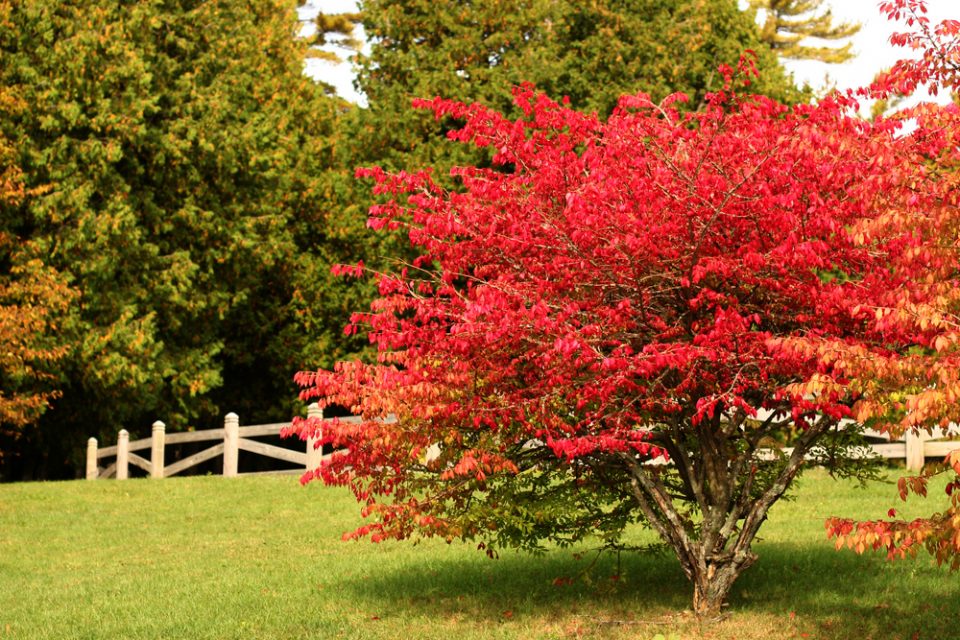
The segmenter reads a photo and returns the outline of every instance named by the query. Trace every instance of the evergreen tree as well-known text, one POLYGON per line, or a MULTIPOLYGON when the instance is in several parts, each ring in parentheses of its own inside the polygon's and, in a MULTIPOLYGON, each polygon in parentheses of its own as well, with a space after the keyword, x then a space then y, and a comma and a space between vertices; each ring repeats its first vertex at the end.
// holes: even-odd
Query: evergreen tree
POLYGON ((347 52, 352 53, 359 50, 362 44, 355 36, 354 32, 356 25, 361 21, 361 13, 325 13, 321 11, 312 19, 310 27, 310 35, 306 37, 307 41, 311 46, 308 57, 318 58, 337 63, 345 60, 339 52, 321 48, 325 46, 332 45, 347 52))
MULTIPOLYGON (((326 361, 317 351, 341 334, 340 308, 360 304, 318 294, 328 278, 330 257, 359 224, 338 222, 337 194, 348 177, 335 171, 338 123, 348 107, 302 73, 308 43, 297 39, 300 28, 293 0, 175 0, 159 3, 119 3, 106 0, 39 0, 8 3, 0 17, 0 91, 14 92, 26 108, 5 112, 0 128, 23 184, 24 197, 0 202, 0 215, 16 246, 32 246, 32 257, 77 293, 57 331, 67 348, 55 371, 56 405, 16 443, 0 442, 9 453, 0 472, 6 477, 58 475, 91 434, 112 439, 120 427, 142 435, 153 420, 161 418, 173 429, 214 424, 225 410, 239 411, 245 419, 289 417, 295 393, 291 378, 307 362, 326 361)), ((16 265, 7 261, 2 275, 10 277, 16 265)))
POLYGON ((511 87, 527 81, 557 99, 568 95, 572 108, 608 114, 621 94, 645 91, 658 100, 675 91, 691 95, 690 108, 698 107, 707 91, 719 89, 723 83, 716 70, 721 63, 735 64, 746 48, 757 52, 761 76, 754 89, 788 102, 802 97, 785 75, 772 51, 760 40, 751 16, 739 9, 736 0, 595 0, 587 3, 573 0, 506 0, 498 2, 434 2, 430 0, 369 0, 363 3, 363 24, 371 43, 371 54, 360 58, 358 86, 366 94, 370 108, 358 114, 357 146, 359 159, 392 168, 427 166, 447 167, 457 159, 445 155, 471 153, 437 144, 450 123, 434 123, 430 115, 410 109, 412 98, 442 96, 469 102, 476 101, 510 114, 517 114, 510 100, 511 87))
POLYGON ((848 42, 840 46, 813 46, 801 44, 808 38, 833 41, 846 39, 856 34, 862 26, 858 23, 835 23, 830 9, 822 12, 823 0, 749 0, 751 8, 760 11, 765 15, 761 31, 761 39, 783 57, 795 59, 809 59, 829 63, 842 63, 855 56, 851 51, 852 44, 848 42))

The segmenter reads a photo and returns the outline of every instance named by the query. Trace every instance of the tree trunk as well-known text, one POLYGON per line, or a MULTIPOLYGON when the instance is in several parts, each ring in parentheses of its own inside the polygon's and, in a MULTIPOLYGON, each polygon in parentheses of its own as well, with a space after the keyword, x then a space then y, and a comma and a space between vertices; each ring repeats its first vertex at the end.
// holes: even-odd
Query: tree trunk
POLYGON ((731 558, 713 562, 699 564, 689 569, 688 574, 694 587, 693 610, 700 618, 710 618, 718 616, 734 583, 744 570, 754 563, 756 556, 751 553, 743 561, 739 562, 731 558))
POLYGON ((762 487, 755 487, 756 465, 764 462, 753 458, 756 441, 742 451, 714 436, 723 429, 701 432, 696 448, 677 444, 683 440, 678 426, 675 439, 667 445, 685 492, 679 493, 668 487, 663 478, 671 469, 646 466, 628 454, 620 455, 632 477, 630 487, 640 509, 650 525, 675 552, 694 589, 693 609, 699 617, 714 617, 718 615, 735 581, 757 558, 750 548, 770 508, 786 491, 803 465, 805 455, 817 440, 834 422, 823 420, 808 427, 774 477, 762 487), (691 517, 678 504, 696 502, 703 517, 697 527, 691 517))
POLYGON ((727 595, 733 583, 727 583, 721 584, 715 581, 697 581, 694 585, 693 608, 695 614, 702 618, 713 618, 721 615, 721 609, 726 600, 727 595))

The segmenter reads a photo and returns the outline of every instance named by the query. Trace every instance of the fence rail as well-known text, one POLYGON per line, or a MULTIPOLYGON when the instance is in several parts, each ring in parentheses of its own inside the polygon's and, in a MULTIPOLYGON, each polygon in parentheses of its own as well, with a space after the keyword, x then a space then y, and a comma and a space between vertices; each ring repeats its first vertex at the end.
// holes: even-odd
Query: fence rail
MULTIPOLYGON (((128 478, 131 464, 144 470, 153 478, 169 477, 219 456, 223 457, 223 476, 228 477, 266 473, 294 473, 317 468, 325 458, 314 437, 308 440, 304 452, 256 441, 251 438, 276 435, 291 423, 280 423, 240 426, 237 414, 230 413, 225 416, 223 428, 170 434, 165 434, 165 423, 158 421, 153 424, 151 437, 130 441, 127 430, 120 430, 116 445, 100 448, 95 437, 88 440, 86 471, 86 479, 91 480, 113 477, 119 480, 128 478), (238 473, 239 454, 240 450, 298 465, 301 468, 269 472, 238 473), (219 441, 212 446, 168 465, 165 464, 165 446, 187 443, 219 441), (150 460, 133 452, 150 449, 150 460), (115 456, 114 462, 101 466, 101 461, 115 456)), ((960 442, 948 438, 960 438, 960 427, 952 424, 949 428, 917 433, 909 432, 899 439, 893 439, 889 434, 867 429, 862 433, 869 438, 882 441, 867 446, 862 454, 905 461, 907 469, 916 471, 922 468, 927 458, 942 458, 960 446, 960 442)), ((317 404, 308 407, 308 417, 323 420, 323 413, 317 404)), ((360 417, 338 418, 342 422, 360 422, 360 417)))
MULTIPOLYGON (((910 471, 920 471, 928 458, 941 459, 960 447, 960 442, 950 438, 960 438, 960 426, 952 423, 947 429, 935 428, 931 432, 923 431, 916 433, 910 431, 898 438, 892 438, 890 434, 870 429, 863 429, 862 434, 867 438, 881 441, 858 447, 851 453, 855 457, 877 457, 895 460, 904 460, 906 468, 910 471)), ((772 450, 765 450, 760 454, 765 458, 771 458, 776 455, 772 450)), ((793 450, 790 446, 780 450, 788 456, 793 450)), ((817 458, 816 446, 807 457, 817 458)), ((856 425, 851 421, 845 421, 847 425, 841 424, 841 428, 856 425)))
MULTIPOLYGON (((316 438, 307 439, 305 451, 275 446, 251 438, 277 435, 291 423, 280 423, 240 426, 238 414, 230 413, 225 416, 223 428, 180 433, 166 434, 164 422, 158 421, 152 425, 151 437, 131 441, 127 429, 119 431, 116 445, 99 448, 97 438, 88 439, 86 465, 86 480, 93 480, 114 477, 119 480, 129 479, 129 466, 133 465, 143 469, 153 478, 170 477, 209 460, 222 456, 224 477, 253 474, 239 472, 239 451, 243 450, 257 455, 280 460, 299 465, 299 469, 280 470, 268 473, 297 473, 318 467, 323 459, 322 449, 318 447, 316 438), (166 446, 211 441, 218 441, 214 445, 168 465, 164 463, 166 446), (150 460, 134 452, 150 450, 150 460), (107 465, 107 460, 113 456, 116 460, 107 465)), ((317 404, 308 407, 308 417, 323 419, 323 413, 317 404)), ((340 418, 341 421, 354 422, 359 418, 340 418)))

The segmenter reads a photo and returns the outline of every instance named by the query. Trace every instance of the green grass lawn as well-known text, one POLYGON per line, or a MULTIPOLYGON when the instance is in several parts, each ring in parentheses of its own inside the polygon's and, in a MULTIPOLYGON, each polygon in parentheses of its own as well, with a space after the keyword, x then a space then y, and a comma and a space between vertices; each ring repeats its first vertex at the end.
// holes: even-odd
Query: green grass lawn
MULTIPOLYGON (((691 592, 672 555, 623 555, 620 580, 612 580, 617 558, 604 556, 590 569, 594 554, 559 549, 539 558, 507 552, 493 562, 469 544, 341 542, 340 533, 359 524, 358 507, 346 491, 314 485, 301 488, 293 477, 193 478, 0 485, 0 638, 272 638, 440 638, 452 640, 479 638, 699 638, 960 639, 960 577, 934 566, 927 557, 894 565, 878 557, 839 553, 824 539, 823 518, 831 514, 877 517, 893 506, 894 486, 876 485, 864 490, 814 471, 801 480, 795 501, 778 504, 762 531, 758 563, 743 576, 732 594, 730 615, 720 623, 702 626, 686 612, 691 592), (554 585, 555 578, 581 576, 571 584, 554 585)), ((908 516, 933 507, 920 502, 908 516)))

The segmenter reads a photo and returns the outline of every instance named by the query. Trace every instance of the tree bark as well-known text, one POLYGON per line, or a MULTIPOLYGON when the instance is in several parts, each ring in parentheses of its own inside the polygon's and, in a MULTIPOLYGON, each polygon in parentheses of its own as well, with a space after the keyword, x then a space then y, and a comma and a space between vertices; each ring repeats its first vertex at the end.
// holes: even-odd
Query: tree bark
POLYGON ((741 560, 734 558, 728 558, 715 562, 703 563, 693 567, 691 579, 694 588, 693 603, 693 610, 700 618, 712 618, 720 615, 729 593, 738 577, 756 560, 756 556, 751 553, 741 560))
POLYGON ((754 458, 753 444, 738 456, 730 443, 733 433, 725 440, 704 429, 695 442, 699 450, 686 451, 679 437, 668 444, 676 471, 696 500, 702 520, 697 524, 681 506, 685 498, 671 494, 661 475, 670 472, 666 469, 646 466, 629 454, 619 455, 632 477, 631 491, 648 522, 674 550, 685 573, 694 587, 693 610, 700 617, 714 617, 718 615, 735 581, 757 559, 750 547, 772 506, 786 492, 804 463, 804 456, 833 421, 821 420, 809 426, 779 470, 758 495, 752 494, 755 470, 750 470, 751 465, 762 463, 754 458))

